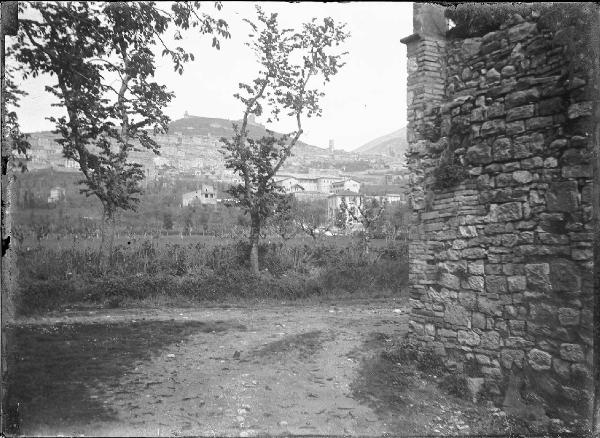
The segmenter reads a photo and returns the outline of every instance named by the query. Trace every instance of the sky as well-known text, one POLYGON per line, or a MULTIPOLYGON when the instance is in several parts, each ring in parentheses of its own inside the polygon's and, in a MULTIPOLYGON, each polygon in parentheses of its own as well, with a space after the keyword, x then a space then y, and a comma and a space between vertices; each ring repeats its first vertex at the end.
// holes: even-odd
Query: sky
MULTIPOLYGON (((300 3, 265 2, 260 5, 267 13, 277 12, 282 27, 298 28, 304 22, 328 16, 339 22, 345 22, 351 35, 343 47, 349 52, 345 59, 346 65, 322 88, 326 95, 321 101, 323 117, 304 119, 302 141, 320 147, 327 147, 330 139, 334 140, 336 149, 352 150, 376 138, 406 126, 406 49, 399 39, 412 34, 412 4, 400 2, 300 3)), ((156 80, 175 92, 175 97, 165 111, 173 120, 183 117, 186 111, 191 115, 237 120, 241 118, 243 107, 232 95, 238 91, 238 82, 252 80, 252 73, 257 71, 257 63, 250 48, 245 45, 250 28, 242 19, 255 17, 254 2, 224 2, 221 12, 212 7, 212 1, 202 5, 203 10, 228 22, 231 39, 221 41, 221 50, 211 48, 211 38, 189 31, 183 33, 184 39, 180 44, 194 54, 196 61, 186 64, 183 75, 174 72, 167 58, 159 58, 156 80)), ((18 113, 23 132, 34 132, 53 129, 52 124, 44 118, 62 113, 63 109, 50 106, 55 101, 44 89, 51 79, 42 76, 22 82, 22 88, 30 94, 23 98, 18 113)), ((279 132, 292 131, 295 125, 291 122, 267 126, 279 132)), ((167 36, 166 41, 176 44, 171 37, 167 36)), ((264 119, 258 118, 258 122, 266 124, 264 119)))

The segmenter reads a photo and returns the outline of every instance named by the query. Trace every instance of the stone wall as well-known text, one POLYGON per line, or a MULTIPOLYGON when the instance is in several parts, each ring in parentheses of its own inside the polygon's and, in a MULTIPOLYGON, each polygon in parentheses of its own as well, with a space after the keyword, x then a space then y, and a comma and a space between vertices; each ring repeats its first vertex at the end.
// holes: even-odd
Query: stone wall
MULTIPOLYGON (((549 417, 568 418, 590 415, 593 387, 591 376, 593 353, 593 273, 591 185, 591 94, 585 72, 573 70, 572 58, 578 56, 566 46, 566 31, 544 29, 536 12, 526 17, 515 15, 498 30, 477 38, 455 39, 420 31, 402 40, 408 46, 408 165, 411 172, 411 197, 415 222, 410 244, 410 340, 442 354, 448 367, 462 370, 473 376, 484 377, 488 391, 501 397, 512 379, 526 402, 542 403, 549 417), (445 189, 435 189, 434 169, 450 156, 468 173, 445 189)), ((444 9, 429 5, 425 16, 417 4, 415 22, 440 21, 444 9)))

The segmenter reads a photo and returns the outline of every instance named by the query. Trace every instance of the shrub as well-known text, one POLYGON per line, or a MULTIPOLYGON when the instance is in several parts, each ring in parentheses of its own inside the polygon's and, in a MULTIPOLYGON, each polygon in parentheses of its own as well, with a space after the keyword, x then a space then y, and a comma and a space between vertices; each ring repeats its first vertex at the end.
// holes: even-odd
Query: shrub
POLYGON ((445 375, 439 383, 439 387, 451 395, 455 396, 462 399, 469 400, 471 396, 467 382, 467 378, 462 374, 456 373, 452 373, 454 374, 445 375))
POLYGON ((294 299, 335 294, 339 296, 362 294, 397 294, 407 282, 407 245, 402 241, 392 242, 383 248, 373 249, 367 253, 353 240, 341 246, 338 239, 308 245, 303 242, 263 242, 259 249, 260 264, 264 269, 259 276, 253 275, 247 267, 249 246, 246 241, 178 243, 162 243, 156 240, 147 239, 114 247, 111 270, 102 273, 96 262, 94 245, 81 244, 54 248, 41 246, 29 251, 17 249, 21 295, 18 307, 20 314, 51 310, 77 302, 89 302, 117 308, 140 300, 153 300, 159 296, 161 302, 182 300, 187 301, 218 300, 237 297, 294 299))

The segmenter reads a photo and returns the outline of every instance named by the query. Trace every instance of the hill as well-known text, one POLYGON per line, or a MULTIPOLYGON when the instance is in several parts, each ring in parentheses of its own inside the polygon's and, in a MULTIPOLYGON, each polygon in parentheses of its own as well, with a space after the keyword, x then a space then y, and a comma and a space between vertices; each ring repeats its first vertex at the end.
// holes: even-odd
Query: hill
POLYGON ((400 128, 401 129, 375 139, 355 149, 353 152, 366 155, 382 154, 392 156, 401 157, 403 158, 408 146, 408 143, 406 138, 407 134, 407 127, 400 128))
MULTIPOLYGON (((217 118, 213 118, 187 115, 180 119, 172 121, 169 126, 169 134, 180 134, 192 136, 201 135, 211 135, 218 138, 223 137, 229 137, 233 135, 232 120, 217 118)), ((302 153, 310 155, 316 155, 327 154, 327 150, 316 146, 306 144, 300 141, 295 145, 295 151, 302 151, 302 153)), ((258 123, 248 123, 248 130, 251 137, 257 138, 267 134, 266 128, 258 123)), ((275 133, 277 136, 282 134, 275 133)))

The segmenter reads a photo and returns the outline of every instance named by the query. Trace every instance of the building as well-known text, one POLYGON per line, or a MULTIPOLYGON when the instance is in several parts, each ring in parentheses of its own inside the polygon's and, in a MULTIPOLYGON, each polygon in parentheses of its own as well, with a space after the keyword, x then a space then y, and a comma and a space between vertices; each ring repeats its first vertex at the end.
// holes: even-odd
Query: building
POLYGON ((206 184, 202 184, 200 189, 192 192, 184 193, 182 196, 182 206, 184 207, 192 205, 217 205, 217 199, 216 192, 213 185, 206 184))
POLYGON ((65 188, 59 187, 54 187, 50 190, 50 194, 47 199, 47 203, 50 204, 57 203, 65 199, 66 195, 66 191, 65 188))
MULTIPOLYGON (((362 204, 363 200, 363 196, 357 192, 349 191, 344 191, 332 195, 327 198, 327 213, 328 221, 334 222, 340 208, 343 201, 349 208, 354 207, 359 208, 362 204)), ((350 218, 347 218, 347 223, 351 222, 350 218)))
POLYGON ((324 194, 329 194, 339 192, 346 190, 358 192, 360 189, 360 183, 350 179, 338 176, 315 176, 289 175, 281 175, 276 177, 276 181, 286 193, 295 193, 299 192, 297 185, 305 192, 318 192, 324 194), (337 189, 334 191, 334 184, 338 184, 337 189))
POLYGON ((346 180, 331 182, 331 192, 335 194, 347 191, 354 192, 359 192, 360 190, 361 184, 357 181, 353 179, 344 179, 346 180))

